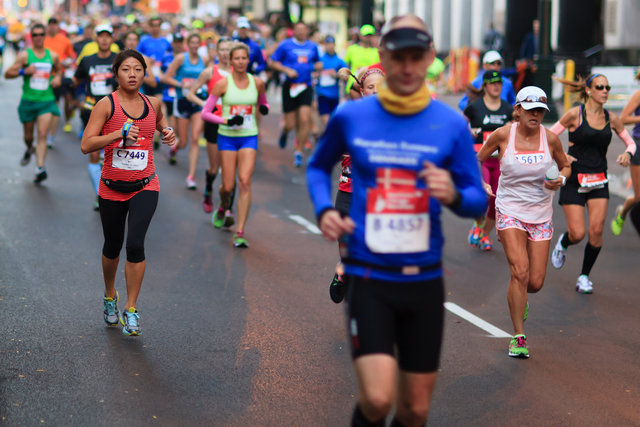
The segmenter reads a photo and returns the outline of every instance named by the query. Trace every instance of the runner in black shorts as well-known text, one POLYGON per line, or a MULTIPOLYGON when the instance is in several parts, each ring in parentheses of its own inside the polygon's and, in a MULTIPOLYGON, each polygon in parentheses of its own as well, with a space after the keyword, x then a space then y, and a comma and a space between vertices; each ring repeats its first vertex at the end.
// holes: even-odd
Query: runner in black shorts
POLYGON ((565 128, 569 128, 569 144, 568 155, 572 164, 572 171, 565 187, 561 188, 559 202, 563 207, 569 230, 560 236, 552 254, 552 263, 557 270, 564 265, 568 246, 579 243, 587 233, 585 222, 585 206, 587 209, 589 221, 588 232, 588 241, 585 247, 581 273, 576 282, 577 293, 589 294, 593 293, 593 284, 588 277, 601 249, 603 240, 603 230, 607 212, 609 196, 606 156, 611 139, 613 129, 626 145, 626 151, 617 157, 617 162, 626 168, 629 164, 631 156, 637 151, 635 143, 624 127, 623 123, 615 114, 604 109, 604 104, 607 102, 610 88, 607 78, 601 74, 593 74, 585 80, 581 79, 577 82, 561 81, 575 92, 579 92, 581 96, 586 102, 567 111, 551 129, 558 136, 565 128))
POLYGON ((344 273, 350 277, 347 295, 347 322, 359 391, 352 421, 354 426, 382 426, 395 403, 395 415, 392 425, 425 425, 437 374, 442 334, 444 296, 442 262, 443 236, 440 215, 445 205, 458 215, 471 218, 481 215, 488 205, 466 120, 443 103, 432 99, 425 82, 427 70, 435 55, 426 26, 419 17, 408 15, 391 19, 382 34, 380 57, 386 76, 385 84, 379 86, 377 95, 343 105, 331 119, 308 166, 307 181, 320 229, 327 239, 334 240, 349 233, 344 273), (331 195, 331 175, 335 164, 345 152, 352 156, 352 201, 348 217, 343 217, 334 207, 331 195))

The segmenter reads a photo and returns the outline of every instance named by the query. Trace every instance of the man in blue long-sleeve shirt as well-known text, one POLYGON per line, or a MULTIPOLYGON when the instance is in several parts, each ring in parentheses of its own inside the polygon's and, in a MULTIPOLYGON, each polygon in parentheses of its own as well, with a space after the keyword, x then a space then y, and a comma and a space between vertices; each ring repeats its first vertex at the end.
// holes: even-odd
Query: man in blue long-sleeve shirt
POLYGON ((423 21, 414 15, 392 18, 383 32, 380 50, 381 63, 386 73, 386 82, 379 87, 377 95, 346 103, 335 112, 308 166, 307 182, 321 231, 330 241, 348 233, 347 253, 343 253, 347 283, 347 312, 352 354, 360 391, 351 425, 382 425, 393 404, 397 403, 393 425, 425 425, 438 368, 443 326, 444 285, 441 261, 444 241, 440 217, 444 206, 461 216, 472 217, 483 213, 487 203, 467 122, 461 115, 440 101, 432 100, 425 82, 427 69, 436 55, 423 21), (344 152, 351 155, 352 198, 349 216, 343 218, 333 206, 331 195, 331 171, 344 152))
POLYGON ((234 38, 244 43, 250 48, 249 63, 247 70, 252 74, 257 75, 266 68, 266 62, 259 44, 250 38, 249 34, 251 26, 248 18, 241 16, 236 20, 237 32, 237 36, 234 38))

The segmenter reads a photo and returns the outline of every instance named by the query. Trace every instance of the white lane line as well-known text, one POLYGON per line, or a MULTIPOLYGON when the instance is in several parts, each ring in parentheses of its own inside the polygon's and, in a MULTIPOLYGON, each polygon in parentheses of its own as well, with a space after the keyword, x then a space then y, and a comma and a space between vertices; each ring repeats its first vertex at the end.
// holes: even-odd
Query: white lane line
POLYGON ((466 310, 454 303, 450 302, 445 302, 444 305, 445 308, 452 313, 466 320, 476 326, 482 329, 490 334, 494 337, 501 338, 511 338, 511 335, 487 322, 466 310))
POLYGON ((300 225, 304 227, 310 232, 317 235, 321 235, 322 233, 320 229, 314 224, 303 217, 299 215, 288 215, 288 218, 300 225))

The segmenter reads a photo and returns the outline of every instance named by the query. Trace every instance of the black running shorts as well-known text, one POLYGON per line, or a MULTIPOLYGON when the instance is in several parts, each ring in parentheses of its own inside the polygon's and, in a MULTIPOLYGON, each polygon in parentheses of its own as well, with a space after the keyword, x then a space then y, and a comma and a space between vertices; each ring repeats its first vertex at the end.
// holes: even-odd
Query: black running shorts
POLYGON ((579 193, 580 186, 577 181, 569 179, 564 187, 560 187, 559 204, 562 205, 578 205, 585 206, 587 200, 599 198, 609 199, 609 193, 608 184, 604 184, 604 188, 594 189, 585 193, 579 193))
POLYGON ((282 89, 282 109, 283 113, 294 112, 302 106, 311 106, 313 99, 313 89, 311 85, 308 85, 306 89, 301 92, 294 97, 292 97, 290 92, 291 84, 290 82, 285 82, 282 89))
POLYGON ((346 300, 348 329, 351 340, 352 354, 353 359, 365 355, 380 353, 397 357, 399 366, 403 371, 421 373, 435 372, 438 368, 443 331, 444 304, 444 284, 442 278, 418 282, 399 283, 349 276, 346 300))
POLYGON ((219 125, 217 124, 206 121, 204 121, 204 137, 208 143, 212 144, 216 144, 217 142, 219 125))

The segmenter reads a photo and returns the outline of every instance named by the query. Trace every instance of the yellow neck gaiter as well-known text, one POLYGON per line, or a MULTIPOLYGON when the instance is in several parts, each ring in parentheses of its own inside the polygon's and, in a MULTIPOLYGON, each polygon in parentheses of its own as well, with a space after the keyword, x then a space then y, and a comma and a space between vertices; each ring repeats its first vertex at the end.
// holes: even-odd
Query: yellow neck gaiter
POLYGON ((425 109, 429 104, 431 100, 430 92, 426 85, 424 85, 416 92, 407 96, 401 96, 393 93, 388 87, 384 81, 378 89, 377 96, 384 109, 389 112, 396 115, 413 115, 425 109))

